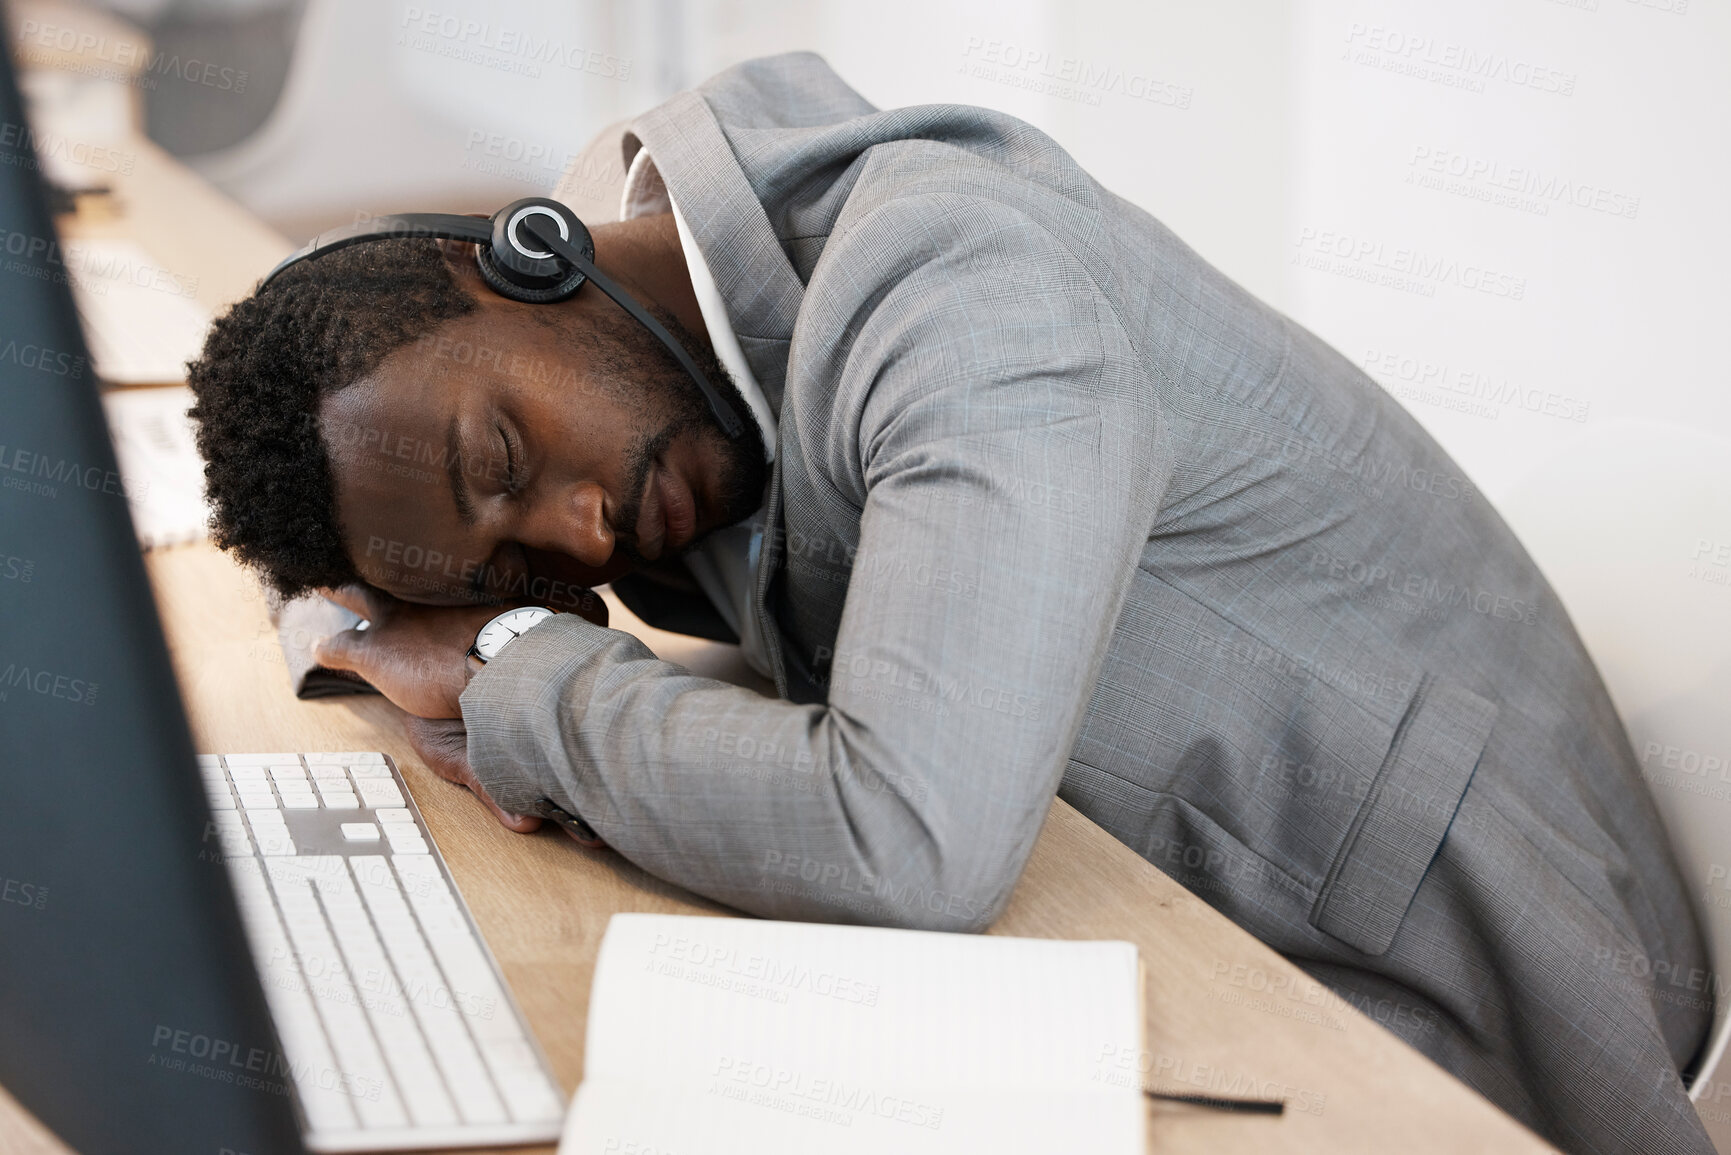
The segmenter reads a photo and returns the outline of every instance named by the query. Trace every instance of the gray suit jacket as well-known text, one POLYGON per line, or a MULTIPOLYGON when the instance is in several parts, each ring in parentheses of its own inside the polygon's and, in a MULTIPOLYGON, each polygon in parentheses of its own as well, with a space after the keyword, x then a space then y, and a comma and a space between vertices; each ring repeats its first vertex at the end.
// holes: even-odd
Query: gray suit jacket
POLYGON ((1699 989, 1671 1001, 1613 961, 1636 954, 1680 975, 1706 966, 1684 891, 1616 714, 1562 607, 1526 553, 1472 483, 1405 411, 1340 354, 1241 290, 1147 214, 1104 190, 1046 135, 1008 116, 959 105, 876 111, 811 54, 740 65, 632 122, 624 146, 647 145, 695 235, 781 428, 756 608, 782 701, 692 676, 623 634, 564 617, 527 635, 476 677, 462 700, 475 772, 506 809, 528 810, 542 797, 583 816, 616 850, 657 875, 757 915, 978 931, 999 913, 1022 868, 1055 793, 1557 1143, 1593 1151, 1710 1150, 1678 1081, 1711 1012, 1699 989))

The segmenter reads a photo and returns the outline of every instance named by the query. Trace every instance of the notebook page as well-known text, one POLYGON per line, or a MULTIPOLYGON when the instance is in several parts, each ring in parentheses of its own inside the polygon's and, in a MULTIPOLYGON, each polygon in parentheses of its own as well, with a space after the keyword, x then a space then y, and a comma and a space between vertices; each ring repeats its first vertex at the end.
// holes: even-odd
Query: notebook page
POLYGON ((585 1071, 561 1151, 716 1151, 1143 1151, 1145 1111, 1138 1091, 1112 1076, 1120 1059, 1141 1046, 1137 950, 1129 943, 1033 940, 751 920, 625 914, 614 916, 600 951, 590 1009, 585 1071))

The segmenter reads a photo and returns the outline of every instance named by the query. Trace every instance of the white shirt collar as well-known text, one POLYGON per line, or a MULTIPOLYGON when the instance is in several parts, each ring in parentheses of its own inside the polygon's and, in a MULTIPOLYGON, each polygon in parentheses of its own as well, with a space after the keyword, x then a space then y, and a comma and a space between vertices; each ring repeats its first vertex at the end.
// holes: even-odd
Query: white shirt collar
POLYGON ((688 271, 707 332, 717 356, 734 381, 762 435, 767 460, 773 461, 776 449, 777 420, 748 364, 706 261, 688 225, 645 148, 640 148, 627 170, 620 208, 621 221, 653 213, 672 211, 688 271))

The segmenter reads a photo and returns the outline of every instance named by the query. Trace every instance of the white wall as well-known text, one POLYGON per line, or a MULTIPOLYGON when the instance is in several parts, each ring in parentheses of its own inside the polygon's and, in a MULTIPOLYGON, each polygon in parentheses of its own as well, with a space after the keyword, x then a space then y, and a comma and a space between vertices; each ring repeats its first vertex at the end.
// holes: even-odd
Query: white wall
POLYGON ((780 0, 687 0, 686 74, 698 78, 751 56, 799 48, 816 49, 852 85, 878 106, 947 102, 985 105, 1019 116, 1052 135, 1108 187, 1151 210, 1220 267, 1265 298, 1284 305, 1287 288, 1283 232, 1290 177, 1288 107, 1290 18, 1283 0, 1139 0, 1005 0, 875 0, 871 3, 780 0))
POLYGON ((1731 435, 1731 396, 1718 339, 1731 298, 1724 275, 1731 234, 1723 197, 1731 170, 1725 114, 1731 110, 1731 75, 1724 67, 1731 20, 1723 4, 1684 0, 1503 0, 1444 5, 1397 0, 1307 0, 1294 33, 1295 179, 1285 246, 1295 265, 1292 312, 1391 386, 1495 498, 1598 426, 1640 416, 1731 435))

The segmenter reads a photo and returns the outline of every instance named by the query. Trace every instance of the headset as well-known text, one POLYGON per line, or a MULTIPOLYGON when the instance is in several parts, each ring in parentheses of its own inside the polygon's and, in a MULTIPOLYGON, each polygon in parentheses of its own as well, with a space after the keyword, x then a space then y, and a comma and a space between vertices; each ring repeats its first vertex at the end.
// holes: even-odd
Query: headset
POLYGON ((566 206, 549 198, 529 197, 508 204, 489 219, 438 213, 392 214, 324 233, 279 263, 260 283, 260 291, 289 267, 350 245, 380 239, 417 238, 452 239, 474 243, 479 274, 494 291, 511 300, 535 304, 560 302, 572 296, 589 280, 648 331, 672 354, 702 392, 714 417, 730 440, 742 437, 745 428, 740 416, 707 378, 687 351, 659 321, 593 264, 594 248, 588 227, 566 206))

